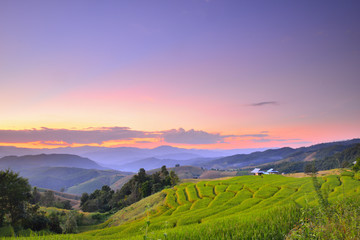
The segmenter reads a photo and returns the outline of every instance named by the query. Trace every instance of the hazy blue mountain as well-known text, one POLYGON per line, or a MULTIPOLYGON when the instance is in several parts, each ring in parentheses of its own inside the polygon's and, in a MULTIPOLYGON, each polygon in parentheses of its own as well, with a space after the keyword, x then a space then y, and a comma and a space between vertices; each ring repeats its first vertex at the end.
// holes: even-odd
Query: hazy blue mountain
MULTIPOLYGON (((311 156, 317 170, 327 170, 337 168, 350 167, 356 159, 360 157, 360 144, 353 144, 351 145, 330 145, 326 147, 319 149, 312 150, 311 156)), ((269 163, 261 167, 266 168, 274 168, 281 172, 289 173, 298 172, 303 172, 305 167, 309 162, 307 161, 303 161, 297 157, 296 159, 290 157, 282 162, 269 163)))
POLYGON ((16 171, 23 169, 35 168, 44 167, 75 167, 89 169, 106 169, 95 162, 87 158, 81 157, 76 155, 66 154, 40 154, 38 155, 28 155, 17 157, 19 156, 8 156, 0 158, 0 169, 5 169, 10 168, 16 171))
POLYGON ((131 148, 127 147, 113 148, 102 149, 94 152, 89 152, 83 155, 96 161, 104 165, 105 166, 109 166, 113 168, 122 170, 120 166, 148 158, 166 159, 177 160, 188 160, 196 158, 217 158, 227 156, 236 153, 247 153, 255 151, 260 149, 244 149, 222 150, 191 149, 186 149, 168 146, 161 146, 156 148, 150 149, 131 148))
POLYGON ((274 164, 282 162, 292 162, 309 161, 316 160, 331 156, 344 150, 352 147, 358 143, 360 143, 360 139, 352 139, 352 140, 324 143, 314 145, 307 147, 303 147, 295 149, 287 147, 278 149, 271 149, 261 152, 254 152, 250 154, 238 154, 231 156, 216 159, 201 165, 202 166, 208 168, 218 168, 222 169, 241 168, 263 165, 264 164, 274 164))
POLYGON ((40 167, 38 168, 24 169, 20 170, 20 175, 24 177, 29 179, 29 183, 33 186, 55 190, 59 191, 61 188, 65 188, 65 192, 80 194, 83 192, 92 192, 96 189, 106 184, 110 185, 118 180, 123 177, 133 173, 122 172, 114 170, 107 170, 89 169, 70 167, 40 167))
POLYGON ((188 166, 197 166, 203 164, 212 160, 214 160, 214 158, 194 158, 186 160, 166 159, 161 159, 153 157, 149 158, 143 159, 129 163, 118 166, 118 169, 122 169, 120 170, 125 171, 137 172, 140 168, 144 168, 145 170, 149 170, 161 168, 164 165, 170 168, 171 167, 175 167, 176 164, 179 164, 181 166, 187 165, 188 166))
POLYGON ((38 154, 38 153, 37 149, 21 148, 14 147, 10 146, 0 146, 0 157, 9 156, 18 156, 25 155, 38 154))
POLYGON ((271 149, 261 152, 256 152, 248 154, 238 154, 226 157, 216 159, 201 165, 204 167, 209 169, 212 168, 219 169, 240 168, 248 166, 257 165, 265 163, 277 161, 282 159, 288 156, 297 150, 290 148, 286 147, 286 148, 275 149, 271 149))
POLYGON ((241 149, 219 150, 195 149, 186 149, 169 146, 162 146, 151 149, 144 148, 126 147, 111 148, 99 147, 84 146, 74 148, 70 147, 50 149, 31 149, 11 147, 0 147, 0 156, 16 155, 18 156, 34 154, 73 154, 91 159, 109 168, 122 169, 118 166, 148 158, 179 160, 186 160, 198 158, 217 158, 237 154, 247 154, 256 151, 264 150, 264 148, 258 149, 241 149))

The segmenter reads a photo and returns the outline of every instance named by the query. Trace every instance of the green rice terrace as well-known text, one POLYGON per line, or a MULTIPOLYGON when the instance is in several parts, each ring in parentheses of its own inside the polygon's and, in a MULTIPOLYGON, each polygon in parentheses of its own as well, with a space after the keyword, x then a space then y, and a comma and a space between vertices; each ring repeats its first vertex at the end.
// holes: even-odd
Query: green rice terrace
MULTIPOLYGON (((360 195, 360 181, 350 174, 343 174, 342 176, 334 175, 317 178, 319 189, 315 191, 312 177, 295 178, 278 175, 250 176, 242 176, 224 180, 204 181, 193 183, 183 183, 171 189, 166 189, 119 211, 102 224, 90 227, 92 230, 76 234, 39 236, 17 239, 286 239, 307 239, 296 236, 306 234, 306 229, 311 229, 311 222, 304 223, 306 209, 315 209, 314 211, 325 212, 319 201, 319 194, 326 199, 330 206, 334 206, 339 202, 350 199, 357 199, 360 195)), ((355 216, 357 224, 354 228, 359 230, 359 215, 355 216)), ((335 236, 330 239, 343 239, 335 236)), ((357 239, 357 234, 353 233, 355 237, 350 239, 357 239)), ((323 239, 328 239, 324 234, 323 239)))

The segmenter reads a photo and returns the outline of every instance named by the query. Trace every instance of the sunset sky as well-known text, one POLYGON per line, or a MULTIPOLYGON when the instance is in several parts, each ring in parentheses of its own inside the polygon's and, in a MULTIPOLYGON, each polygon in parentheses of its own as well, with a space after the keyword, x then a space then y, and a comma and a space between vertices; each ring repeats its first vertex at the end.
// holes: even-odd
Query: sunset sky
POLYGON ((0 0, 0 146, 47 148, 84 145, 113 147, 130 146, 149 148, 166 145, 190 148, 227 149, 292 146, 299 147, 322 142, 360 138, 360 1, 304 0, 299 1, 239 0, 176 0, 72 1, 0 0))

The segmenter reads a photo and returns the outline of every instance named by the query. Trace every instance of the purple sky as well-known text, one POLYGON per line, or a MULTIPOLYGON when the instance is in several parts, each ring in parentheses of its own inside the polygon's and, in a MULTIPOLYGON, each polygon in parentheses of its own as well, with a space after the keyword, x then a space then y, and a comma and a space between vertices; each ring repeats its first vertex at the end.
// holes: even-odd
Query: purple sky
MULTIPOLYGON (((158 134, 174 132, 188 141, 171 140, 177 144, 186 144, 197 147, 197 140, 189 141, 188 136, 210 136, 201 147, 220 148, 260 147, 285 145, 298 146, 302 144, 360 137, 360 1, 274 1, 206 0, 82 1, 11 1, 1 0, 0 8, 0 133, 20 134, 22 129, 24 135, 31 133, 32 128, 66 129, 74 135, 88 127, 113 129, 128 128, 132 131, 155 133, 157 137, 144 139, 112 139, 118 145, 155 146, 164 142, 159 140, 158 134), (267 136, 252 137, 265 131, 267 136), (249 135, 246 140, 239 135, 249 135)), ((34 134, 31 141, 48 141, 34 134)), ((23 136, 10 141, 25 144, 23 136)), ((3 145, 10 143, 4 137, 0 135, 3 145)), ((65 141, 60 136, 57 141, 65 141)))

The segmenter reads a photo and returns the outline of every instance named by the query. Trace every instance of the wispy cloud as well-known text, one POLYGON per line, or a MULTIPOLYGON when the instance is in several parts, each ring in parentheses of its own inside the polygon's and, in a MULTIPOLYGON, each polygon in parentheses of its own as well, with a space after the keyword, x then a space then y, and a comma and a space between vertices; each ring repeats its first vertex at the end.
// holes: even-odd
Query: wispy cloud
POLYGON ((260 139, 253 139, 252 141, 257 143, 272 142, 282 142, 295 141, 299 141, 303 139, 288 139, 272 138, 262 138, 260 139))
POLYGON ((267 134, 261 133, 259 134, 249 134, 237 135, 237 137, 247 137, 258 138, 270 136, 267 134))
POLYGON ((258 106, 272 105, 276 105, 280 104, 276 101, 266 101, 262 102, 259 102, 250 104, 249 106, 260 107, 258 106))

